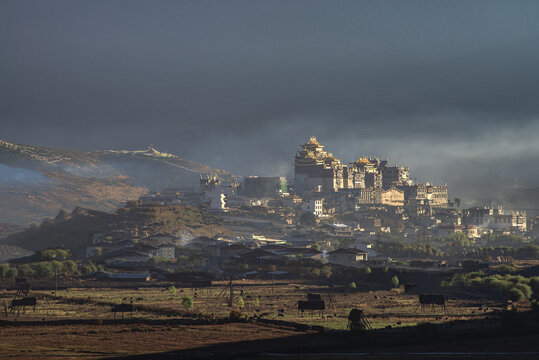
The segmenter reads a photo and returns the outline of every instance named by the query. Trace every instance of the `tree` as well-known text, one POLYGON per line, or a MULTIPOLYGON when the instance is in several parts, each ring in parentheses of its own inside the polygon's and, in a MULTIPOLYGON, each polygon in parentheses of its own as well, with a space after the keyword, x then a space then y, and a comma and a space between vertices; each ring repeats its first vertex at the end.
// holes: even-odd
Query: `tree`
POLYGON ((260 304, 259 300, 257 297, 254 302, 254 306, 255 308, 259 308, 260 304))
POLYGON ((194 302, 193 298, 189 296, 185 296, 184 298, 183 296, 182 303, 181 301, 182 306, 185 310, 189 310, 193 307, 194 303, 194 302))
POLYGON ((176 290, 175 286, 171 286, 167 289, 168 291, 171 295, 175 295, 176 294, 176 290))
POLYGON ((41 262, 33 264, 32 268, 33 268, 35 272, 35 276, 38 278, 48 278, 53 276, 54 274, 53 268, 49 262, 41 262))
POLYGON ((364 269, 365 274, 369 275, 370 274, 372 273, 372 269, 368 266, 364 269))
POLYGON ((98 268, 92 262, 86 263, 88 264, 83 265, 81 269, 83 274, 87 275, 92 274, 98 271, 98 268))
POLYGON ((321 250, 321 248, 320 244, 316 243, 312 245, 311 248, 319 251, 321 250))
POLYGON ((357 288, 356 284, 355 282, 351 282, 349 285, 350 288, 354 290, 357 288))
POLYGON ((74 260, 67 260, 62 263, 62 272, 69 274, 77 274, 79 273, 77 265, 74 260))
POLYGON ((299 220, 300 224, 310 226, 315 226, 316 224, 316 217, 313 213, 309 212, 305 212, 300 216, 299 220))
POLYGON ((0 264, 0 278, 6 278, 6 275, 9 268, 6 264, 0 264))
POLYGON ((399 280, 397 276, 393 276, 391 280, 391 285, 392 283, 393 288, 397 288, 399 285, 399 280))
POLYGON ((384 266, 382 270, 383 270, 384 273, 387 273, 389 271, 389 267, 388 266, 384 266))
POLYGON ((18 270, 15 268, 10 267, 7 271, 6 274, 6 278, 9 279, 13 279, 17 277, 18 275, 18 270))
POLYGON ((21 276, 26 277, 34 277, 35 275, 35 271, 32 266, 29 265, 31 264, 23 264, 18 268, 18 272, 21 276))
POLYGON ((459 206, 460 208, 461 200, 460 198, 455 198, 454 201, 458 209, 459 206))
POLYGON ((55 274, 59 274, 63 272, 63 265, 60 261, 54 260, 53 260, 49 262, 49 263, 52 269, 55 274))

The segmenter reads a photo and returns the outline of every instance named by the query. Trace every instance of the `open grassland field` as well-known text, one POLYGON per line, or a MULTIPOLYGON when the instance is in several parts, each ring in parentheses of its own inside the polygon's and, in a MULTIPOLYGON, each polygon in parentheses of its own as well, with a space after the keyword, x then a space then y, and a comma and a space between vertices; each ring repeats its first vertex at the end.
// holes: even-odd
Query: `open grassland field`
POLYGON ((34 326, 30 325, 14 326, 0 326, 0 358, 14 358, 18 359, 35 358, 78 358, 99 358, 182 350, 224 343, 279 338, 292 336, 300 334, 296 329, 272 325, 262 325, 246 323, 231 323, 229 324, 201 325, 162 325, 128 324, 92 325, 83 324, 73 325, 50 325, 34 326))
MULTIPOLYGON (((300 282, 276 281, 272 287, 271 281, 245 280, 233 282, 234 306, 228 307, 229 291, 227 282, 215 282, 213 287, 197 289, 189 288, 178 288, 174 291, 169 291, 164 287, 122 288, 75 288, 57 291, 57 295, 50 291, 36 291, 31 294, 38 296, 38 304, 35 310, 27 307, 26 312, 4 314, 3 307, 0 319, 24 321, 45 321, 83 319, 114 319, 123 316, 119 314, 115 315, 110 312, 112 304, 133 303, 136 309, 136 313, 123 315, 127 319, 151 319, 192 318, 200 314, 205 318, 216 319, 228 318, 231 310, 241 311, 242 315, 247 318, 257 316, 266 319, 280 320, 302 324, 323 326, 328 329, 346 329, 348 322, 347 318, 351 309, 358 308, 363 310, 373 328, 397 327, 412 326, 422 322, 441 323, 458 320, 483 319, 493 316, 495 312, 503 309, 503 303, 495 300, 471 300, 449 299, 446 303, 446 310, 439 306, 425 308, 424 312, 419 305, 418 296, 403 294, 401 290, 364 292, 340 289, 300 282), (326 303, 326 311, 298 311, 297 300, 307 300, 307 293, 318 293, 326 303), (181 303, 184 296, 191 296, 194 301, 194 307, 188 311, 184 310, 181 303), (238 305, 238 299, 241 295, 244 306, 241 310, 238 305)), ((14 295, 13 291, 3 290, 0 294, 0 305, 7 304, 14 295)))

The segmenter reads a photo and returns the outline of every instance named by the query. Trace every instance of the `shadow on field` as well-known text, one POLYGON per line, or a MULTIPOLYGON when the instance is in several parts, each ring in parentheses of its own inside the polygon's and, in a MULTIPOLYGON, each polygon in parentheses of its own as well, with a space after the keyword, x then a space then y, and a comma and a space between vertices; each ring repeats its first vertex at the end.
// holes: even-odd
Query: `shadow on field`
POLYGON ((259 358, 270 359, 274 358, 303 359, 310 358, 323 359, 328 358, 397 359, 454 359, 458 358, 475 359, 505 359, 509 358, 524 359, 539 359, 539 331, 537 327, 522 329, 518 331, 501 327, 491 328, 471 328, 463 330, 450 330, 444 331, 442 327, 432 324, 425 324, 419 326, 406 328, 377 330, 361 333, 353 333, 342 331, 321 332, 310 334, 302 334, 279 338, 249 341, 231 342, 183 350, 160 353, 152 353, 123 357, 123 359, 145 359, 232 358, 259 358))

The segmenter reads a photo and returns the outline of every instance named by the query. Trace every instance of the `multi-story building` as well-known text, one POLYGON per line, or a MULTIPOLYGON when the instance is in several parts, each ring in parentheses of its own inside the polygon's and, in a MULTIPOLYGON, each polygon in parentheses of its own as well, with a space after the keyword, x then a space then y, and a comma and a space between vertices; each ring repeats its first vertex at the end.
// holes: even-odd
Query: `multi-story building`
POLYGON ((388 161, 376 158, 360 156, 356 161, 347 165, 342 164, 340 160, 325 150, 325 146, 320 144, 315 137, 311 137, 308 142, 301 146, 303 148, 295 155, 295 191, 303 196, 313 192, 324 192, 328 193, 352 190, 357 199, 359 204, 377 204, 399 206, 406 204, 417 206, 448 207, 447 185, 435 186, 429 183, 423 184, 414 184, 410 177, 409 168, 396 165, 388 167, 388 161))
POLYGON ((279 196, 288 192, 287 187, 287 181, 285 177, 268 177, 248 176, 243 181, 243 195, 250 197, 270 197, 279 196))
POLYGON ((432 207, 447 207, 448 203, 447 185, 436 186, 429 183, 420 184, 401 186, 397 187, 404 192, 404 200, 407 205, 416 206, 428 205, 432 207))
POLYGON ((504 214, 503 208, 500 206, 496 208, 490 207, 477 207, 463 210, 463 223, 469 225, 476 225, 482 228, 498 231, 517 231, 524 232, 527 230, 526 211, 512 211, 511 214, 504 214))

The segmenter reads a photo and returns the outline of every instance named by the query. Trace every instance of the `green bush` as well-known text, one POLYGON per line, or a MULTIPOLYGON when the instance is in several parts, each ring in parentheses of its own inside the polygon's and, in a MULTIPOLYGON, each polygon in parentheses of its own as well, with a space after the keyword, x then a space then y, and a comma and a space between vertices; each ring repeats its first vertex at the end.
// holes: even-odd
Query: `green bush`
POLYGON ((240 296, 239 296, 236 301, 236 303, 238 307, 238 308, 243 309, 245 304, 244 305, 244 301, 242 297, 240 296))
POLYGON ((0 264, 0 278, 2 279, 6 278, 6 275, 9 268, 8 265, 4 264, 0 264))
POLYGON ((35 275, 35 271, 33 267, 29 264, 24 264, 20 266, 19 265, 18 271, 19 275, 23 277, 34 277, 35 275))
POLYGON ((531 280, 519 275, 501 274, 487 275, 481 272, 472 272, 464 274, 457 274, 448 282, 443 282, 442 286, 468 289, 476 292, 480 292, 510 299, 516 298, 518 302, 524 298, 528 299, 532 297, 534 287, 539 286, 539 280, 531 280))
POLYGON ((516 288, 511 288, 509 292, 509 297, 512 301, 516 301, 517 302, 525 300, 526 298, 522 291, 516 288))
POLYGON ((530 285, 535 295, 535 297, 539 297, 539 276, 535 276, 535 277, 530 278, 530 285))
POLYGON ((54 271, 52 265, 48 262, 41 262, 33 264, 32 265, 32 266, 35 272, 35 277, 38 278, 48 278, 53 276, 54 275, 54 271))
POLYGON ((351 282, 349 285, 350 288, 352 289, 356 289, 357 287, 355 282, 351 282))
POLYGON ((18 272, 17 268, 14 268, 10 267, 6 272, 5 278, 6 277, 8 279, 13 279, 18 276, 18 272))
POLYGON ((392 288, 397 288, 399 285, 399 280, 397 276, 393 276, 391 280, 391 285, 394 287, 392 288))
POLYGON ((182 300, 182 306, 185 310, 189 310, 194 306, 194 302, 193 298, 189 296, 184 296, 182 300))
POLYGON ((368 275, 372 273, 372 269, 371 268, 367 266, 366 268, 365 266, 364 273, 368 275))
POLYGON ((67 260, 63 262, 62 261, 62 265, 61 272, 69 274, 79 274, 78 266, 77 265, 75 261, 71 260, 67 260))

